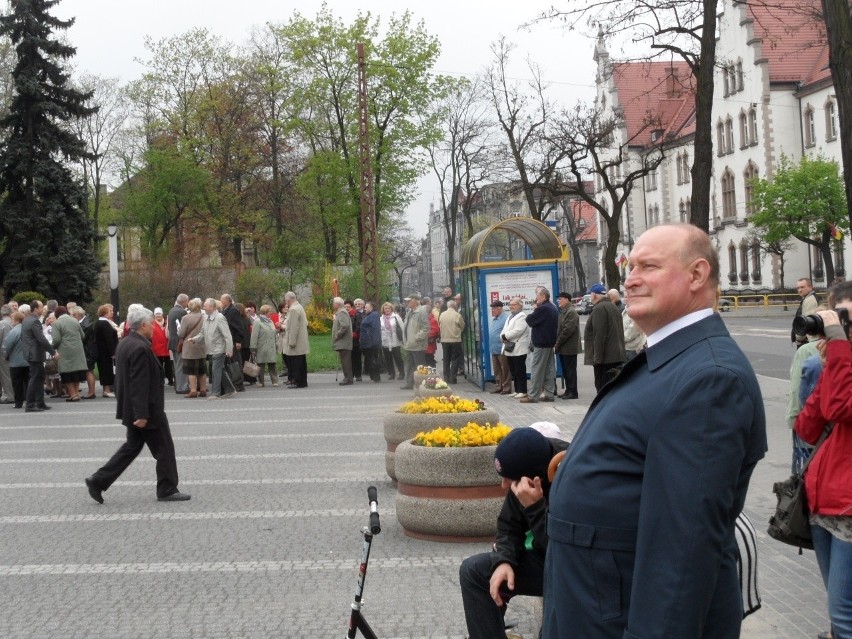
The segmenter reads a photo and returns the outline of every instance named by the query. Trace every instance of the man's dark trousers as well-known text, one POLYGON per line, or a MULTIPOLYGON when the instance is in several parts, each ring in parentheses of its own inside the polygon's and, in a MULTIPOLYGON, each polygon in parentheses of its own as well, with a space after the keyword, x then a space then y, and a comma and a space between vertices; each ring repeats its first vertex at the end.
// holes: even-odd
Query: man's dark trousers
POLYGON ((26 394, 26 408, 44 407, 45 403, 44 392, 45 374, 44 363, 40 361, 38 362, 29 362, 29 379, 26 394))
POLYGON ((562 369, 566 395, 578 395, 577 363, 577 355, 559 354, 560 361, 562 369))
POLYGON ((593 364, 594 376, 594 380, 596 391, 600 391, 602 387, 615 378, 623 365, 622 363, 608 363, 604 364, 593 364))
MULTIPOLYGON (((503 616, 505 608, 498 607, 490 595, 490 580, 492 573, 492 562, 490 552, 470 556, 462 562, 460 569, 460 585, 467 626, 470 633, 470 639, 492 639, 506 637, 503 616)), ((521 556, 521 563, 514 569, 515 577, 515 591, 509 591, 503 583, 501 590, 501 597, 505 603, 513 595, 543 596, 543 578, 544 564, 543 559, 533 552, 524 552, 521 556)))
POLYGON ((156 427, 147 426, 141 429, 134 426, 127 427, 127 438, 106 464, 92 475, 92 479, 97 487, 105 491, 123 473, 139 454, 144 446, 148 446, 152 456, 156 460, 157 490, 158 499, 178 492, 178 474, 173 443, 167 418, 164 413, 156 419, 156 427))
POLYGON ((461 342, 442 342, 443 368, 443 372, 444 380, 449 384, 456 384, 459 370, 459 363, 462 358, 462 347, 461 342))

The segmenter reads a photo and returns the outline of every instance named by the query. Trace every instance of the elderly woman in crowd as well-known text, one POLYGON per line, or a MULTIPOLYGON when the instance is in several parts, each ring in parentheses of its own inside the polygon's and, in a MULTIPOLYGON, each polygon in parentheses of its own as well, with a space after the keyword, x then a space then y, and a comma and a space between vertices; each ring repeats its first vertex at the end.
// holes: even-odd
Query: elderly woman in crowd
POLYGON ((380 318, 381 334, 381 343, 386 369, 391 380, 395 379, 395 366, 399 380, 405 378, 401 348, 403 339, 403 321, 395 311, 393 306, 390 302, 386 302, 381 306, 382 314, 380 318))
POLYGON ((96 346, 94 336, 94 326, 83 308, 78 304, 69 309, 69 313, 79 324, 83 332, 83 342, 86 360, 86 374, 87 394, 82 396, 82 399, 94 399, 96 396, 96 381, 94 373, 94 368, 96 364, 97 356, 96 346))
POLYGON ((526 316, 521 299, 516 297, 511 299, 509 304, 510 316, 506 321, 501 337, 503 344, 503 354, 507 356, 509 367, 514 382, 515 398, 521 398, 528 396, 526 362, 530 347, 530 329, 525 320, 526 316))
POLYGON ((151 341, 151 347, 160 364, 164 379, 168 381, 168 385, 173 385, 174 381, 173 366, 170 357, 168 346, 167 324, 161 307, 156 307, 154 311, 154 317, 152 326, 153 330, 151 341))
POLYGON ((14 408, 23 408, 29 377, 29 363, 23 351, 21 340, 21 325, 26 315, 18 309, 11 314, 12 328, 4 340, 2 346, 3 355, 9 360, 14 397, 14 408))
POLYGON ((253 326, 250 342, 250 350, 260 368, 258 382, 261 387, 265 386, 264 377, 266 369, 268 369, 272 386, 279 386, 276 368, 277 351, 276 344, 277 330, 271 316, 274 310, 271 305, 262 305, 253 326))
POLYGON ((65 306, 57 306, 54 312, 55 318, 52 327, 52 343, 60 355, 58 366, 61 381, 68 396, 66 402, 76 402, 80 400, 79 385, 86 380, 87 365, 83 339, 83 331, 78 321, 69 315, 65 306))
POLYGON ((187 375, 189 392, 183 397, 188 398, 207 397, 206 358, 206 347, 203 340, 196 341, 192 339, 203 330, 204 317, 201 311, 202 307, 202 302, 198 297, 189 301, 187 308, 189 312, 181 319, 178 331, 179 342, 181 348, 183 373, 187 375))
POLYGON ((112 304, 103 304, 98 309, 98 320, 95 324, 94 329, 97 357, 98 371, 103 397, 111 398, 116 396, 111 392, 115 381, 114 364, 115 351, 118 344, 118 328, 113 321, 114 311, 112 304))
POLYGON ((372 302, 365 302, 364 315, 361 324, 360 346, 364 360, 364 373, 369 375, 373 382, 381 382, 382 358, 381 352, 382 340, 379 316, 372 302))

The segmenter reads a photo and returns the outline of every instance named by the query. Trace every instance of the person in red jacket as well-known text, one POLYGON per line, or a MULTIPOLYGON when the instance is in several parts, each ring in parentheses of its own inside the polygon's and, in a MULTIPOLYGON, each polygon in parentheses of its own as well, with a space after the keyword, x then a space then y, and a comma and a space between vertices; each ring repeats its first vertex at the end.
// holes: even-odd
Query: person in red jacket
POLYGON ((158 307, 154 310, 153 332, 151 342, 152 350, 160 363, 164 379, 168 380, 170 386, 174 384, 173 368, 168 347, 168 337, 162 309, 158 307))
MULTIPOLYGON (((831 433, 816 453, 805 473, 805 486, 809 508, 812 538, 820 570, 827 590, 829 615, 834 639, 852 639, 852 571, 848 570, 852 562, 852 449, 852 347, 835 311, 818 311, 824 325, 825 344, 824 349, 825 364, 816 386, 796 420, 795 428, 798 435, 809 444, 815 444, 827 427, 833 423, 831 433)), ((852 312, 852 282, 842 282, 832 289, 835 308, 852 312)))
MULTIPOLYGON (((432 367, 436 367, 436 360, 435 355, 440 335, 440 326, 433 313, 428 312, 429 329, 427 345, 424 352, 426 357, 426 364, 432 367)), ((421 305, 431 309, 431 299, 424 296, 421 300, 421 305)))

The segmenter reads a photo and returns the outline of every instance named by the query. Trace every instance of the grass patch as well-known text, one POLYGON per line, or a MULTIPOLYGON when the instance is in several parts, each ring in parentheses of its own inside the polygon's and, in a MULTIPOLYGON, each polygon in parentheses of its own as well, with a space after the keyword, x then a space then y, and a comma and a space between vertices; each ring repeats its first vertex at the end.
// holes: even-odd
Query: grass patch
POLYGON ((309 335, 310 352, 307 357, 307 362, 308 372, 333 371, 337 369, 339 360, 336 352, 332 350, 332 339, 330 334, 324 335, 309 335))

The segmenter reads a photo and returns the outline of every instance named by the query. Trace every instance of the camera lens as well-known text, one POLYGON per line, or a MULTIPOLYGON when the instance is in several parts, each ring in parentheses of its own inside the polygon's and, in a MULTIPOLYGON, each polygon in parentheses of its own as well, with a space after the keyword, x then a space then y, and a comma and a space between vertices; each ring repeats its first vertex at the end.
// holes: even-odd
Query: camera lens
POLYGON ((824 332, 824 328, 822 318, 818 315, 810 315, 806 316, 798 316, 793 319, 793 330, 798 335, 822 335, 824 332))

